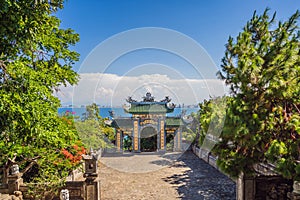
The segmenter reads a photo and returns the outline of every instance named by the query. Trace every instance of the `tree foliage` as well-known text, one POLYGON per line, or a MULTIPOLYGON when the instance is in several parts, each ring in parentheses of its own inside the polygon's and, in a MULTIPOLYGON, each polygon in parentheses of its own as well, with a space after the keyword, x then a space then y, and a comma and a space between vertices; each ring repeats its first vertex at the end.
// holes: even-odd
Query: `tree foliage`
POLYGON ((223 170, 236 177, 242 171, 248 175, 254 172, 254 164, 262 162, 272 162, 277 166, 277 170, 283 175, 288 178, 300 179, 300 170, 299 157, 300 141, 299 137, 300 131, 300 101, 299 97, 300 93, 300 36, 297 21, 300 15, 299 10, 294 14, 285 22, 275 22, 275 13, 271 18, 268 14, 268 9, 261 15, 257 15, 255 12, 252 18, 246 25, 241 33, 234 39, 230 37, 226 46, 225 56, 223 59, 222 70, 219 74, 226 82, 230 87, 232 98, 228 105, 226 120, 224 129, 222 133, 222 142, 218 145, 219 155, 219 164, 223 170))
POLYGON ((97 149, 101 148, 112 147, 112 143, 111 143, 114 139, 115 136, 113 128, 112 128, 105 124, 106 119, 101 117, 100 114, 99 107, 94 103, 86 106, 86 113, 83 114, 83 117, 81 121, 77 121, 76 120, 75 125, 80 137, 87 148, 97 149))
POLYGON ((95 103, 90 104, 92 105, 87 105, 86 108, 86 112, 82 114, 84 115, 82 117, 83 121, 86 120, 91 120, 89 119, 96 120, 100 120, 101 118, 99 108, 95 103))
MULTIPOLYGON (((64 156, 62 149, 72 151, 74 145, 81 146, 77 133, 70 119, 58 117, 57 110, 61 102, 53 94, 60 86, 69 84, 73 85, 77 82, 78 76, 72 69, 74 62, 78 60, 78 53, 70 50, 70 45, 74 45, 80 38, 72 29, 60 29, 60 21, 53 13, 58 9, 63 8, 63 0, 44 1, 34 0, 0 0, 0 76, 0 114, 1 118, 0 125, 0 166, 9 167, 9 158, 20 164, 21 170, 26 169, 24 175, 31 184, 38 184, 47 183, 42 190, 51 190, 62 183, 63 178, 73 169, 77 166, 77 162, 73 162, 64 156)), ((38 191, 38 187, 34 187, 34 195, 40 195, 42 191, 38 191)))
POLYGON ((224 96, 225 97, 220 97, 212 98, 208 100, 205 100, 201 103, 199 105, 200 108, 197 114, 198 115, 199 131, 198 146, 202 146, 200 147, 209 150, 213 150, 215 144, 219 141, 219 137, 222 131, 224 124, 226 112, 226 105, 229 98, 224 96))

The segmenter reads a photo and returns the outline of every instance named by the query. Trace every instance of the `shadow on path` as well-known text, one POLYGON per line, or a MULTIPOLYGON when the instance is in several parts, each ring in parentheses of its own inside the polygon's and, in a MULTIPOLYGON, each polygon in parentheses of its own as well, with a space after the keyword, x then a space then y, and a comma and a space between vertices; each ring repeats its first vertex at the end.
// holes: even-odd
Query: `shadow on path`
POLYGON ((177 168, 188 167, 190 168, 190 170, 186 170, 183 174, 173 175, 163 179, 166 182, 172 185, 177 186, 177 191, 182 199, 185 200, 232 200, 236 199, 236 195, 235 191, 236 187, 235 183, 229 178, 196 156, 190 151, 186 151, 178 160, 178 162, 171 167, 177 168))

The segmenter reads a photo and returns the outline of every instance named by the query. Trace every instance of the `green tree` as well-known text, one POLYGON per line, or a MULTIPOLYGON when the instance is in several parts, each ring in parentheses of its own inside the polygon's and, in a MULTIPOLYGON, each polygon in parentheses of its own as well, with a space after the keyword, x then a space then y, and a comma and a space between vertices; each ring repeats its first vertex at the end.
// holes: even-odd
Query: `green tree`
POLYGON ((95 103, 90 104, 92 105, 87 105, 86 107, 86 111, 87 112, 83 113, 83 115, 82 119, 84 120, 91 119, 96 120, 100 120, 101 118, 99 108, 95 103))
POLYGON ((76 121, 75 124, 77 130, 82 141, 86 146, 88 148, 98 149, 101 148, 112 147, 111 141, 113 141, 115 136, 113 128, 109 127, 105 122, 106 118, 102 118, 100 115, 99 107, 94 103, 86 106, 86 113, 83 114, 83 117, 81 121, 76 121))
POLYGON ((201 103, 199 105, 200 108, 197 114, 199 117, 198 116, 199 124, 199 131, 198 146, 200 146, 208 150, 213 150, 215 144, 219 141, 219 137, 222 131, 224 124, 226 112, 226 107, 227 101, 231 98, 227 97, 217 97, 209 100, 205 100, 201 103))
POLYGON ((268 9, 261 15, 257 15, 256 12, 235 40, 231 36, 226 45, 225 57, 223 59, 222 70, 219 74, 221 78, 225 79, 226 84, 230 86, 230 90, 233 98, 228 105, 225 127, 222 133, 222 141, 218 146, 219 160, 219 164, 223 170, 232 175, 237 177, 242 171, 246 174, 252 174, 255 170, 253 165, 263 162, 271 162, 275 164, 278 170, 284 177, 300 180, 299 150, 300 146, 299 142, 300 126, 300 52, 300 36, 297 21, 299 17, 299 10, 284 22, 279 21, 276 25, 275 18, 275 14, 270 18, 268 14, 268 9))
POLYGON ((200 110, 196 111, 198 112, 192 112, 191 115, 192 119, 193 119, 191 123, 187 127, 189 132, 192 132, 193 137, 194 135, 194 140, 192 144, 194 144, 198 146, 199 146, 200 134, 200 127, 201 129, 200 122, 200 116, 199 112, 200 110))
POLYGON ((26 179, 33 187, 33 194, 38 198, 46 192, 50 193, 63 183, 64 177, 77 166, 79 162, 73 162, 73 146, 77 148, 80 144, 78 136, 71 119, 58 116, 57 110, 61 103, 53 94, 60 86, 69 84, 73 85, 77 82, 78 76, 72 69, 74 62, 78 60, 78 53, 70 50, 70 45, 74 45, 80 38, 72 29, 60 29, 60 21, 55 15, 56 10, 63 8, 63 0, 42 1, 38 0, 0 0, 0 89, 0 161, 0 166, 10 167, 12 160, 20 165, 25 177, 31 177, 26 179), (62 151, 63 149, 72 154, 67 156, 62 151))
POLYGON ((106 134, 101 131, 100 125, 98 121, 91 119, 86 119, 88 120, 80 121, 76 121, 75 124, 76 128, 81 139, 85 146, 89 149, 91 148, 95 150, 96 149, 109 147, 112 145, 108 138, 107 139, 106 134))

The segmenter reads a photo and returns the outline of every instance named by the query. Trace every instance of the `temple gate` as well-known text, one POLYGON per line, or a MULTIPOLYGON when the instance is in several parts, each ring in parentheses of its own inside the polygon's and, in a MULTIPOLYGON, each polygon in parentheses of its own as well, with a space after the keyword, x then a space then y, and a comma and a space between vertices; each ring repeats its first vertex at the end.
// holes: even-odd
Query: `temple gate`
POLYGON ((131 114, 131 117, 119 117, 115 118, 113 115, 112 127, 116 128, 116 146, 118 151, 123 151, 123 137, 129 137, 132 143, 131 146, 133 152, 150 151, 166 151, 167 134, 172 134, 174 138, 174 146, 173 151, 182 151, 182 138, 181 125, 183 125, 182 119, 179 117, 167 117, 166 113, 173 113, 175 106, 173 103, 170 103, 171 99, 167 96, 163 100, 159 101, 155 101, 153 96, 149 92, 144 96, 142 101, 138 101, 134 100, 130 97, 126 101, 131 105, 123 107, 126 112, 131 114))

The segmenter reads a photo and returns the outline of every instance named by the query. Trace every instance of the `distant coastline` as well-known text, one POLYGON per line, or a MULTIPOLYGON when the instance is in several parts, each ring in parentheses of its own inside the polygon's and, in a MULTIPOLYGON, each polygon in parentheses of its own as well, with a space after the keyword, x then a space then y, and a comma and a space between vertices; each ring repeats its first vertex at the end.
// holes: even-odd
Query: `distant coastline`
MULTIPOLYGON (((84 108, 88 105, 75 105, 69 104, 65 104, 60 107, 62 108, 84 108)), ((190 105, 180 104, 175 106, 177 107, 175 108, 199 108, 199 105, 198 104, 190 105)), ((111 105, 101 105, 97 104, 97 105, 100 109, 103 108, 112 108, 111 105)), ((118 106, 114 106, 113 108, 121 108, 124 106, 122 105, 118 106)))
MULTIPOLYGON (((121 107, 113 107, 115 108, 107 107, 101 107, 99 108, 100 112, 100 116, 104 118, 110 117, 109 112, 110 111, 114 111, 116 117, 130 117, 131 115, 127 113, 125 113, 124 109, 121 107)), ((58 110, 59 115, 61 115, 65 113, 67 111, 74 113, 74 116, 77 116, 81 118, 86 111, 85 106, 81 107, 60 107, 58 110)), ((168 113, 167 116, 179 116, 183 110, 184 111, 185 111, 187 115, 191 114, 192 112, 196 112, 200 109, 197 107, 185 106, 187 107, 177 107, 175 108, 173 113, 168 113)))

